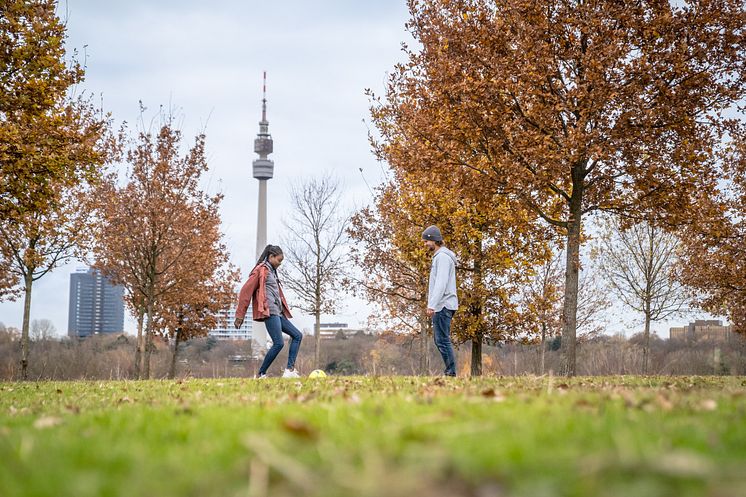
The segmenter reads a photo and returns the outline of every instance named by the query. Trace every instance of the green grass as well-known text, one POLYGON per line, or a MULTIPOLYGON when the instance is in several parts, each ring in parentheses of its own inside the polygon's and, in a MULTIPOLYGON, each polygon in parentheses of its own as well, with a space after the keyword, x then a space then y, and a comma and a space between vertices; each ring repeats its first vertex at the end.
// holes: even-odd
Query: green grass
POLYGON ((354 377, 317 380, 254 380, 236 379, 169 381, 0 383, 0 496, 201 496, 387 496, 529 496, 746 496, 746 378, 721 377, 501 378, 443 380, 431 378, 395 377, 368 378, 354 377))

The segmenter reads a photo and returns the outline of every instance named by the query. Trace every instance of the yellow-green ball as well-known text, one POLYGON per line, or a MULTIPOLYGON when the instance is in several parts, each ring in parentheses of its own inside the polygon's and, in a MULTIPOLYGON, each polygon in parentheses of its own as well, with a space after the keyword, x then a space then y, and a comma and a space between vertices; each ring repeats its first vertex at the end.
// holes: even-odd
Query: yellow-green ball
POLYGON ((325 372, 323 370, 317 369, 311 372, 308 377, 311 378, 323 378, 327 376, 325 372))

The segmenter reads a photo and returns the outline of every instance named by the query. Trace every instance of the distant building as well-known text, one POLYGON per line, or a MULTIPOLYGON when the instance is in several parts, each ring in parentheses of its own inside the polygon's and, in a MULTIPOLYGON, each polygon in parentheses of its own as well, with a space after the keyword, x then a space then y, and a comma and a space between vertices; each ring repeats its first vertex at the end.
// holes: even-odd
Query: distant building
POLYGON ((320 338, 322 339, 348 338, 357 334, 365 331, 361 329, 350 329, 347 323, 320 323, 320 338))
POLYGON ((84 338, 95 334, 124 333, 124 287, 112 285, 99 271, 92 269, 80 269, 70 275, 69 311, 68 320, 68 336, 72 338, 84 338))
POLYGON ((234 326, 236 308, 233 305, 231 308, 221 311, 216 328, 209 331, 208 335, 219 340, 252 340, 253 322, 251 318, 251 308, 249 308, 243 323, 241 327, 237 330, 234 326))
POLYGON ((672 327, 669 331, 669 339, 696 341, 704 340, 713 341, 726 341, 730 339, 732 331, 732 326, 723 326, 722 321, 718 320, 696 320, 686 326, 680 327, 672 327))

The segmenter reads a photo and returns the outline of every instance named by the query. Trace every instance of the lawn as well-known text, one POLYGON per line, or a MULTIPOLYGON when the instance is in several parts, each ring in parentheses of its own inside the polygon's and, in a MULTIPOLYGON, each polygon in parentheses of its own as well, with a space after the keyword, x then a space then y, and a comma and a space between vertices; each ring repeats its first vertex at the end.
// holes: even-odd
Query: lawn
POLYGON ((241 379, 123 382, 116 381, 0 383, 0 496, 139 496, 243 496, 247 497, 344 496, 478 496, 746 496, 746 377, 596 377, 592 378, 516 377, 457 379, 411 377, 331 377, 319 380, 241 379))

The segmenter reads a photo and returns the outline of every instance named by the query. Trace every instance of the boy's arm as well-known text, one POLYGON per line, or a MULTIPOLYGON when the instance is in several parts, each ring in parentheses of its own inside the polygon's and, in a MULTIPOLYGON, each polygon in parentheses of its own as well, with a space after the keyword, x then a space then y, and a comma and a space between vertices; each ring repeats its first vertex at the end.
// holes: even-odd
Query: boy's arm
POLYGON ((443 298, 447 286, 449 273, 447 265, 447 256, 436 256, 433 262, 435 273, 435 279, 433 289, 429 294, 428 303, 428 309, 432 309, 434 312, 438 302, 443 298))

